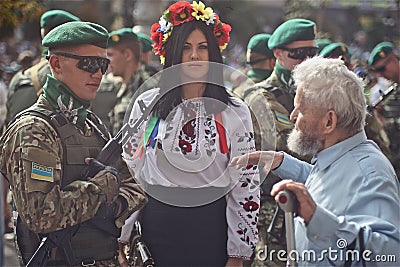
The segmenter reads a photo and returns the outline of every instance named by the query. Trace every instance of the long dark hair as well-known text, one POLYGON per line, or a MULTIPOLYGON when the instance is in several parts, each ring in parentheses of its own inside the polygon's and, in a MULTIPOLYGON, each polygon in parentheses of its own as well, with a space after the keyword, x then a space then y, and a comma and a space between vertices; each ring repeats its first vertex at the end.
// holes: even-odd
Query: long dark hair
MULTIPOLYGON (((206 88, 204 93, 204 97, 214 99, 218 101, 206 101, 205 106, 207 114, 216 114, 224 110, 229 103, 233 104, 224 86, 222 62, 222 56, 216 39, 214 35, 212 26, 207 26, 204 22, 193 20, 174 27, 171 35, 166 44, 166 51, 164 69, 182 63, 182 57, 184 44, 190 34, 196 29, 201 30, 205 35, 208 45, 209 61, 211 62, 222 63, 220 64, 213 64, 213 71, 209 71, 207 79, 208 81, 212 81, 212 83, 207 83, 206 88), (215 65, 222 66, 214 68, 215 65)), ((170 90, 172 83, 176 84, 175 78, 162 75, 169 72, 162 72, 160 79, 160 93, 164 94, 155 106, 154 111, 160 118, 165 120, 169 113, 182 102, 181 95, 181 86, 174 87, 174 89, 170 90)))

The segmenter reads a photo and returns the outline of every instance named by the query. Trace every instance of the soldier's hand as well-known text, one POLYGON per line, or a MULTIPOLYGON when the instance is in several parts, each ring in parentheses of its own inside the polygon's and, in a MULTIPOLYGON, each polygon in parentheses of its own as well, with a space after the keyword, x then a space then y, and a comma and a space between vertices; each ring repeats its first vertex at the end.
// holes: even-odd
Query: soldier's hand
POLYGON ((103 195, 104 194, 106 197, 106 203, 110 203, 114 201, 118 195, 119 191, 119 187, 120 181, 118 171, 114 168, 110 166, 106 166, 95 159, 89 158, 85 158, 85 162, 89 167, 89 173, 87 177, 87 180, 97 185, 103 195))

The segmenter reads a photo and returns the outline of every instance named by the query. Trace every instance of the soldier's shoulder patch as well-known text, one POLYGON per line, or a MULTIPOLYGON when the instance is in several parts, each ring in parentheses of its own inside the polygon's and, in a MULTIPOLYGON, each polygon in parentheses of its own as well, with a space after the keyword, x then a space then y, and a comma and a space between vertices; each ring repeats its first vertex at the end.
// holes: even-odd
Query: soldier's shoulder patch
POLYGON ((34 162, 32 162, 32 165, 31 178, 37 180, 50 182, 54 182, 53 167, 51 167, 34 162))
POLYGON ((290 121, 289 117, 286 115, 282 113, 275 111, 273 111, 275 115, 276 121, 277 121, 284 124, 291 125, 292 123, 290 121))

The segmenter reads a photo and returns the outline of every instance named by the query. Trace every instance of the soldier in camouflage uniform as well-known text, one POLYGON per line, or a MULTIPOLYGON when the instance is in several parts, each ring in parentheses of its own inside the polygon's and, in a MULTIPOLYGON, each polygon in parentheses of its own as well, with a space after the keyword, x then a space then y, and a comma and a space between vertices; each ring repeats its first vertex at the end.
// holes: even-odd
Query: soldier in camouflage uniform
POLYGON ((152 48, 153 42, 150 37, 150 36, 141 32, 136 32, 137 35, 140 41, 142 46, 141 61, 141 69, 144 69, 147 74, 148 72, 148 75, 152 76, 158 72, 161 68, 161 66, 160 65, 156 66, 157 65, 152 64, 150 59, 152 55, 152 48))
POLYGON ((233 88, 233 92, 238 96, 242 98, 244 90, 252 86, 256 83, 260 82, 266 79, 270 76, 275 65, 275 58, 273 54, 273 51, 268 48, 268 41, 271 35, 264 33, 260 33, 262 34, 257 34, 251 37, 249 41, 247 46, 246 59, 246 63, 250 65, 251 68, 247 71, 246 75, 249 79, 241 83, 237 88, 233 88))
MULTIPOLYGON (((42 88, 45 83, 48 74, 50 74, 50 70, 47 61, 44 57, 36 64, 28 69, 23 69, 17 72, 12 78, 8 87, 6 106, 6 116, 4 125, 0 132, 2 132, 9 123, 18 113, 34 104, 39 96, 42 92, 42 88)), ((50 10, 42 14, 40 21, 41 35, 42 38, 53 28, 63 23, 71 21, 79 21, 79 18, 63 10, 50 10)), ((5 222, 9 222, 11 219, 10 213, 5 210, 5 222)), ((7 190, 8 185, 4 179, 4 189, 7 190)), ((6 199, 7 193, 5 192, 3 197, 6 204, 6 199)))
MULTIPOLYGON (((254 114, 258 114, 260 119, 268 115, 267 109, 271 110, 273 118, 271 120, 263 119, 257 123, 253 123, 255 132, 256 144, 257 149, 266 150, 274 149, 279 150, 288 151, 286 141, 288 135, 295 125, 289 120, 289 116, 293 108, 293 103, 295 90, 291 76, 291 72, 295 66, 307 58, 316 55, 318 49, 315 44, 315 23, 311 21, 303 19, 292 19, 285 22, 275 29, 268 42, 269 49, 273 50, 276 59, 276 63, 272 74, 265 80, 247 89, 243 92, 242 97, 249 106, 254 114), (274 134, 269 130, 275 128, 274 134), (262 122, 262 126, 257 124, 262 122)), ((276 218, 276 228, 268 233, 267 230, 273 220, 277 206, 275 200, 269 195, 273 184, 280 180, 270 172, 262 184, 262 194, 261 199, 262 205, 260 209, 259 226, 259 241, 255 250, 255 254, 253 265, 258 266, 283 266, 287 263, 282 262, 275 258, 270 262, 268 258, 268 253, 273 249, 277 251, 286 249, 285 238, 281 231, 284 228, 282 214, 276 218)))
POLYGON ((381 113, 385 119, 384 126, 390 140, 391 160, 398 177, 400 177, 400 140, 399 136, 400 126, 400 67, 399 58, 395 51, 393 44, 389 42, 382 42, 377 44, 372 51, 368 60, 368 64, 374 72, 394 83, 397 88, 386 100, 383 106, 381 113))
MULTIPOLYGON (((373 112, 368 117, 367 115, 365 129, 368 138, 374 141, 380 148, 385 155, 391 160, 391 153, 389 147, 390 142, 387 135, 383 125, 373 112)), ((351 70, 353 70, 353 67, 350 62, 351 54, 346 44, 339 42, 335 43, 332 43, 326 46, 320 51, 319 55, 326 58, 340 58, 344 61, 346 66, 351 70)))
POLYGON ((67 229, 74 229, 64 243, 59 245, 48 254, 50 266, 80 266, 86 264, 98 266, 118 266, 117 256, 118 250, 117 238, 125 219, 145 204, 146 198, 141 188, 134 182, 121 156, 116 162, 107 166, 94 159, 111 136, 96 115, 87 110, 107 69, 110 60, 106 58, 106 47, 109 34, 103 26, 88 22, 68 22, 57 27, 44 37, 42 44, 50 49, 48 59, 52 74, 48 76, 42 94, 34 105, 19 115, 9 126, 0 141, 0 171, 9 180, 18 216, 16 232, 18 247, 21 253, 23 264, 26 264, 38 246, 40 239, 58 230, 67 229))
MULTIPOLYGON (((42 92, 42 88, 46 81, 47 74, 50 74, 50 68, 48 65, 47 60, 43 57, 37 64, 27 69, 22 70, 15 74, 11 81, 8 89, 7 102, 7 110, 6 125, 13 119, 16 114, 34 104, 39 96, 42 92)), ((50 10, 42 14, 40 21, 41 35, 42 39, 52 29, 64 23, 72 21, 79 21, 80 19, 70 13, 63 10, 50 10)), ((44 57, 46 52, 45 50, 44 57)))
POLYGON ((129 114, 128 108, 131 101, 142 93, 148 88, 153 88, 154 84, 147 86, 141 86, 143 82, 151 77, 143 70, 139 71, 140 67, 141 44, 136 34, 132 30, 131 28, 123 28, 110 33, 109 48, 108 46, 107 54, 111 61, 110 65, 113 75, 122 77, 123 82, 117 93, 115 104, 109 115, 113 134, 116 134, 122 127, 125 114, 129 114))

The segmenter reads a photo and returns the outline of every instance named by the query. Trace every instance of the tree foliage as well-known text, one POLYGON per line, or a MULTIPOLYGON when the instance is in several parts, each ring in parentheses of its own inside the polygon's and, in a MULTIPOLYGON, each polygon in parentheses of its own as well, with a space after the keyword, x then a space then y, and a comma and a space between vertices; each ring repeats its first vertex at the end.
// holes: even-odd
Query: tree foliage
POLYGON ((0 39, 9 36, 13 34, 13 30, 16 26, 20 24, 31 20, 40 17, 44 10, 44 6, 40 0, 0 0, 0 39))

